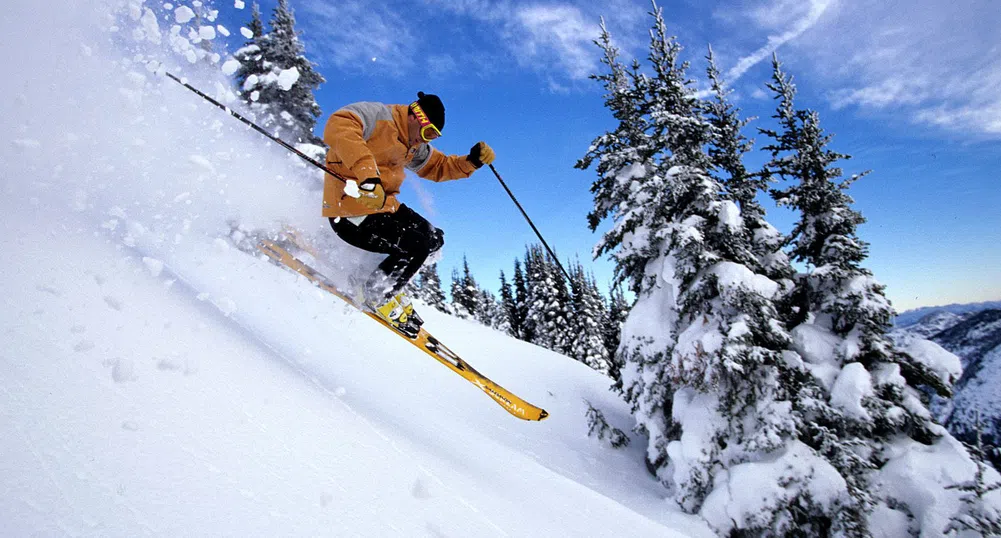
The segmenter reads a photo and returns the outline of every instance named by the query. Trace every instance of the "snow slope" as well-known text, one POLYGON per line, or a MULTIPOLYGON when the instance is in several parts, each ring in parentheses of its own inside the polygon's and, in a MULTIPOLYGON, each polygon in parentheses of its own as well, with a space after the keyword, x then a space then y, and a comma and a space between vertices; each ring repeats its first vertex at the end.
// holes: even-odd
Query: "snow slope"
POLYGON ((422 309, 428 328, 485 374, 552 414, 545 423, 518 422, 472 386, 381 327, 290 273, 229 246, 231 222, 250 229, 273 230, 288 222, 315 238, 341 271, 370 266, 373 260, 335 241, 319 216, 319 178, 282 151, 146 67, 152 56, 221 100, 231 100, 219 62, 198 60, 175 13, 134 0, 60 5, 14 0, 0 23, 0 35, 17 36, 3 50, 7 76, 0 78, 0 115, 7 124, 0 136, 0 220, 4 226, 0 364, 0 531, 4 536, 63 535, 609 536, 711 536, 703 522, 676 511, 642 465, 642 442, 619 452, 587 437, 585 398, 604 410, 611 424, 627 431, 632 422, 626 406, 608 391, 609 380, 571 360, 472 323, 422 309))

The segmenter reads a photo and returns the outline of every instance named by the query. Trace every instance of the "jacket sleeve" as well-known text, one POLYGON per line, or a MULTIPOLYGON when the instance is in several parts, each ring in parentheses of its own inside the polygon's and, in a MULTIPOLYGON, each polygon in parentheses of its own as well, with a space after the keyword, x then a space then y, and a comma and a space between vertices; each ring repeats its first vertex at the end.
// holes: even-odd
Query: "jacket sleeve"
POLYGON ((476 167, 463 156, 453 155, 447 156, 440 151, 432 147, 428 144, 424 144, 407 167, 416 172, 420 177, 438 182, 457 179, 466 178, 476 171, 476 167))
POLYGON ((355 177, 362 180, 379 176, 379 172, 375 157, 366 144, 364 137, 366 127, 358 114, 345 108, 343 108, 331 115, 324 129, 324 141, 333 151, 342 164, 351 170, 355 177))

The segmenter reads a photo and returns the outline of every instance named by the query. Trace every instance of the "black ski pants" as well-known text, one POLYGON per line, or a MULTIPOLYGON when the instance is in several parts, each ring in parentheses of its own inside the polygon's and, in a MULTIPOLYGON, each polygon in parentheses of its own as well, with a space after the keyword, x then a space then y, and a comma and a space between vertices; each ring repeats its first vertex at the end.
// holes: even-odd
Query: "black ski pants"
POLYGON ((443 245, 443 231, 435 227, 420 215, 402 203, 396 212, 369 215, 359 224, 355 224, 345 218, 329 219, 334 232, 348 244, 367 251, 386 254, 387 258, 381 264, 366 284, 367 291, 385 292, 386 296, 399 293, 416 274, 430 255, 439 250, 443 245))

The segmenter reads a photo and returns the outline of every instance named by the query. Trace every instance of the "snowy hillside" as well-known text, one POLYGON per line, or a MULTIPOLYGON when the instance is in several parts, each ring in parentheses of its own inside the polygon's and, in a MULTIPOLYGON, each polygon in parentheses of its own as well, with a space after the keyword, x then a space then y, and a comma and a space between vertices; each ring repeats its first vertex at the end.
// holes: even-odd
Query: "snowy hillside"
MULTIPOLYGON (((977 419, 981 421, 980 431, 984 434, 983 442, 990 446, 997 447, 1001 428, 1001 333, 1001 310, 987 308, 960 314, 942 310, 930 313, 911 325, 897 331, 897 339, 906 339, 905 335, 915 335, 921 339, 926 338, 959 358, 962 366, 962 375, 953 386, 954 397, 948 400, 936 399, 933 411, 940 421, 959 439, 968 443, 976 443, 977 419)), ((995 467, 1001 465, 1001 458, 996 450, 990 454, 995 467)))
POLYGON ((908 332, 920 336, 923 338, 929 338, 961 322, 968 314, 957 314, 943 310, 939 310, 926 315, 904 329, 908 332))
MULTIPOLYGON (((1001 310, 985 310, 969 316, 961 322, 933 336, 932 340, 959 356, 964 366, 963 374, 955 386, 955 396, 948 407, 944 422, 957 437, 968 442, 975 442, 978 417, 981 422, 981 430, 984 434, 984 442, 990 446, 997 447, 1001 437, 1001 310)), ((994 453, 992 459, 996 467, 1001 465, 1001 455, 994 453)))
POLYGON ((578 363, 472 323, 423 309, 426 326, 483 373, 552 414, 545 423, 518 422, 474 387, 371 321, 288 272, 233 248, 227 239, 233 223, 264 232, 291 223, 314 237, 345 271, 374 261, 334 241, 321 218, 317 175, 187 91, 146 68, 152 56, 221 100, 231 99, 219 65, 195 55, 174 17, 158 17, 136 0, 120 12, 105 3, 43 3, 15 0, 0 23, 4 36, 20 36, 4 46, 6 75, 0 78, 0 112, 6 127, 0 135, 4 276, 0 281, 4 343, 0 350, 0 527, 5 535, 472 536, 711 536, 704 522, 677 512, 644 467, 641 441, 617 452, 587 435, 585 399, 602 409, 613 426, 629 431, 629 409, 608 391, 609 380, 578 363))

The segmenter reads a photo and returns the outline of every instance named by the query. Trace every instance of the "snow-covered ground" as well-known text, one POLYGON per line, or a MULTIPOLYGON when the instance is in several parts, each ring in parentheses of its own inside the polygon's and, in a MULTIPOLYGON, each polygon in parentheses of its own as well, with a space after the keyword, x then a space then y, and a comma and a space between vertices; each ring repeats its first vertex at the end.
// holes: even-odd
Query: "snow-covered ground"
POLYGON ((515 420, 476 388, 384 329, 289 272, 235 249, 227 239, 232 224, 268 231, 290 223, 317 239, 344 270, 373 262, 334 240, 320 216, 319 177, 276 147, 147 66, 152 57, 218 98, 231 101, 221 65, 193 54, 187 30, 171 33, 182 17, 136 1, 60 3, 12 0, 0 22, 5 76, 0 78, 0 180, 3 264, 0 363, 0 531, 5 536, 52 535, 277 536, 712 536, 701 520, 678 513, 643 466, 642 441, 618 452, 587 436, 585 399, 602 409, 612 425, 628 431, 632 421, 627 407, 608 391, 609 381, 575 361, 425 308, 426 326, 483 373, 552 414, 544 423, 515 420))

